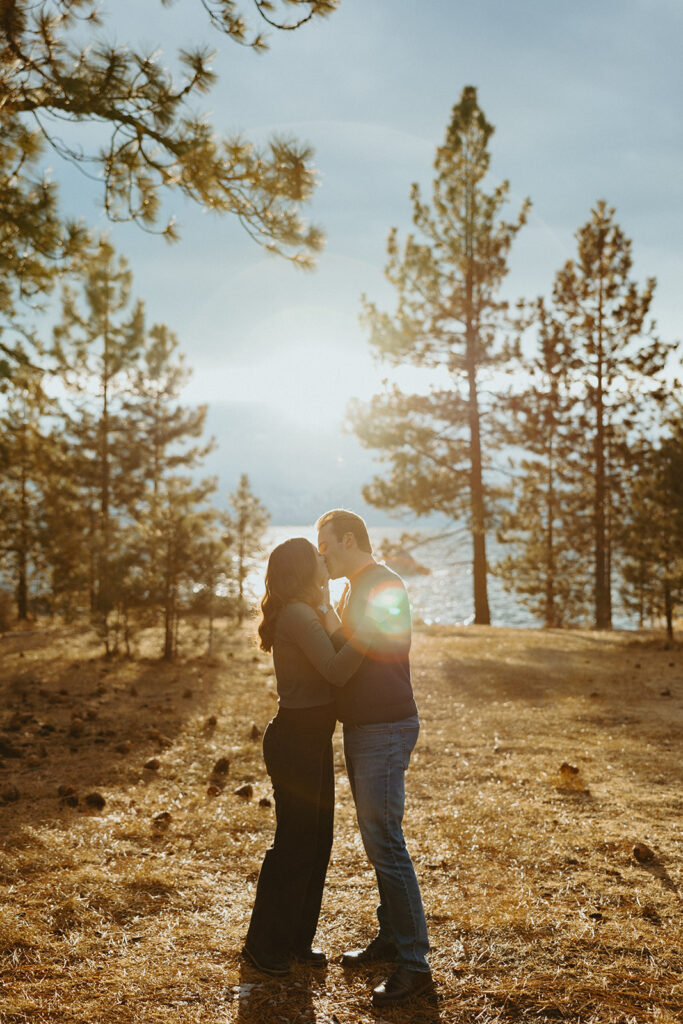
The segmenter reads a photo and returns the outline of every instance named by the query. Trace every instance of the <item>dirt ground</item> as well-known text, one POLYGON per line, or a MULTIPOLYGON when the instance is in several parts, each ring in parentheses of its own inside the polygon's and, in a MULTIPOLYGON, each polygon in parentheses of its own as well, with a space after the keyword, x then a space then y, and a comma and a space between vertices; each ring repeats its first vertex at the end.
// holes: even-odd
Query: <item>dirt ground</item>
POLYGON ((0 1015, 2 1023, 203 1024, 447 1024, 561 1020, 600 1024, 672 1024, 683 1019, 683 939, 681 923, 683 652, 653 634, 440 627, 417 632, 411 661, 423 728, 407 779, 406 836, 423 890, 437 998, 377 1012, 370 1006, 369 992, 387 973, 382 966, 347 973, 338 962, 340 954, 374 935, 375 884, 358 837, 337 728, 336 838, 318 937, 332 959, 326 971, 297 967, 289 979, 266 979, 239 960, 261 858, 272 836, 274 818, 259 736, 277 708, 271 659, 257 650, 249 632, 238 634, 223 625, 212 658, 199 654, 168 665, 155 659, 105 662, 93 634, 71 628, 27 629, 0 637, 0 1015))

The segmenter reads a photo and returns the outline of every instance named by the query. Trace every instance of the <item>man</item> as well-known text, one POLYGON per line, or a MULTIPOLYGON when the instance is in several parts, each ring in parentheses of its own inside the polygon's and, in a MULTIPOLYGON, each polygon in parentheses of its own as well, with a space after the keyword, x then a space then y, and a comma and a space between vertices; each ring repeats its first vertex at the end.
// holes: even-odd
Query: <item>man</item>
POLYGON ((400 577, 374 560, 365 522, 352 512, 336 508, 317 520, 318 548, 325 559, 330 577, 348 580, 337 611, 346 637, 362 627, 365 635, 370 625, 371 646, 358 670, 337 694, 337 716, 342 723, 346 766, 365 850, 376 873, 379 893, 379 932, 366 948, 344 954, 342 964, 350 968, 378 961, 396 961, 394 973, 373 991, 373 1003, 381 1007, 432 989, 432 978, 426 955, 429 947, 421 894, 402 831, 405 796, 405 772, 418 736, 419 724, 410 678, 409 657, 411 630, 409 600, 400 577))

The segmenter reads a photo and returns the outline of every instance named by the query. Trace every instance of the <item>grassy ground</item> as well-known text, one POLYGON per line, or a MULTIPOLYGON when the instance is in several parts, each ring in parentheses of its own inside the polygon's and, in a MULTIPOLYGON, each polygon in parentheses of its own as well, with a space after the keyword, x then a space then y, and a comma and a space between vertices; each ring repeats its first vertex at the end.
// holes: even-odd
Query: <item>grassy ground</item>
POLYGON ((215 655, 168 665, 152 660, 104 663, 92 634, 70 630, 29 631, 0 637, 0 1020, 9 1024, 28 1022, 304 1024, 441 1024, 564 1020, 599 1024, 672 1023, 683 1018, 681 906, 681 726, 683 702, 683 653, 650 635, 470 628, 437 628, 415 635, 412 671, 423 727, 408 777, 407 839, 424 892, 438 1001, 373 1012, 369 992, 384 975, 381 967, 350 974, 340 967, 337 955, 374 934, 375 886, 356 829, 337 733, 337 836, 318 938, 334 958, 326 972, 297 968, 290 980, 266 980, 238 959, 261 859, 273 832, 273 810, 257 737, 277 707, 271 661, 245 637, 222 631, 215 655), (221 757, 230 761, 226 774, 212 771, 221 757), (251 795, 234 792, 249 783, 251 795))

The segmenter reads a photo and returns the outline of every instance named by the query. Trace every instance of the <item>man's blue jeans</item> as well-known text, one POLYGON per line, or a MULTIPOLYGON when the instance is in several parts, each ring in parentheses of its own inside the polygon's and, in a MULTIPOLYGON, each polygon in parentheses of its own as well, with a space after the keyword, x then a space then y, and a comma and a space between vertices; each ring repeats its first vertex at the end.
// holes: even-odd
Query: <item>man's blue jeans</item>
POLYGON ((377 911, 380 937, 396 943, 398 964, 417 971, 429 971, 426 957, 429 947, 424 911, 419 887, 411 859, 405 844, 402 827, 405 799, 405 773, 418 737, 419 722, 416 716, 399 722, 352 726, 344 725, 344 748, 347 771, 356 808, 357 818, 366 853, 376 873, 380 899, 377 911))

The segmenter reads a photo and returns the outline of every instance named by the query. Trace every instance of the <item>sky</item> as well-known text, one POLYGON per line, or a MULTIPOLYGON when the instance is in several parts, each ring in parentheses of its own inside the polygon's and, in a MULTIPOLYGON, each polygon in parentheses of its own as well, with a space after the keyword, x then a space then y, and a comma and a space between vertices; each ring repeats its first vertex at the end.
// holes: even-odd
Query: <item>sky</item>
POLYGON ((653 314, 664 339, 681 337, 680 296, 683 279, 683 75, 683 4, 678 0, 463 0, 342 0, 339 11, 293 32, 270 32, 270 51, 259 56, 212 31, 199 0, 177 0, 169 9, 149 0, 118 0, 104 5, 106 38, 160 48, 171 63, 178 45, 209 43, 218 50, 213 64, 220 82, 195 108, 210 112, 216 130, 262 142, 274 133, 293 135, 314 147, 319 186, 306 214, 325 229, 327 241, 316 271, 309 275, 260 250, 232 217, 214 217, 173 196, 165 206, 177 219, 182 240, 173 247, 129 224, 110 228, 97 204, 97 186, 54 162, 66 206, 109 234, 133 268, 136 293, 144 298, 150 322, 164 322, 175 331, 194 373, 185 395, 188 402, 258 403, 309 431, 339 432, 350 396, 368 399, 388 370, 373 363, 359 315, 363 292, 382 308, 392 309, 393 294, 383 275, 388 229, 398 227, 401 239, 411 229, 409 187, 417 180, 428 195, 434 156, 464 85, 476 85, 481 107, 496 130, 491 142, 491 185, 507 178, 512 193, 507 215, 513 218, 525 196, 533 202, 529 221, 514 243, 504 293, 511 299, 549 294, 555 272, 574 254, 574 235, 598 199, 606 199, 633 245, 635 279, 658 278, 653 314))

